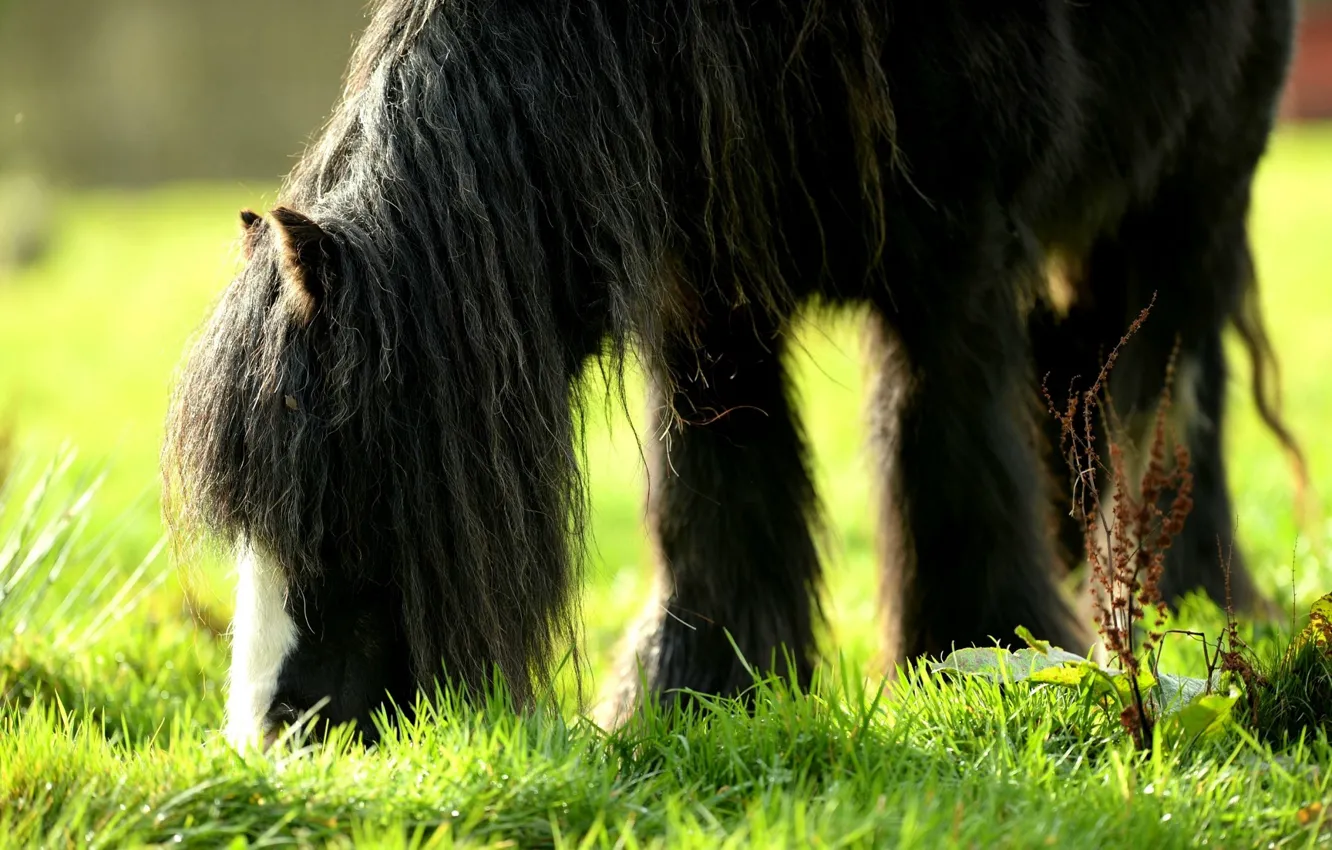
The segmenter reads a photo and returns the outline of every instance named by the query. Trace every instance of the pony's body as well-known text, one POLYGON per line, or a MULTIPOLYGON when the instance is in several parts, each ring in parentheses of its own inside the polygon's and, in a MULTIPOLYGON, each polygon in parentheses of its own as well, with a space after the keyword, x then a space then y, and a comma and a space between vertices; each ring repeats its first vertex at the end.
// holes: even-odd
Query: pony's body
MULTIPOLYGON (((885 601, 894 611, 896 653, 913 655, 1011 637, 1017 625, 1081 650, 1087 642, 1060 595, 1050 441, 1042 438, 1037 375, 1059 390, 1080 374, 1086 385, 1134 315, 1156 294, 1154 313, 1117 366, 1114 399, 1121 410, 1152 409, 1177 342, 1198 499, 1166 572, 1171 596, 1198 585, 1221 595, 1215 543, 1230 541, 1231 517, 1219 441, 1225 373, 1220 332, 1237 323, 1265 366, 1245 230, 1251 176, 1266 143, 1287 61, 1293 12, 1291 0, 1121 0, 1115 3, 849 0, 845 2, 388 1, 360 45, 340 110, 289 180, 278 211, 247 223, 247 271, 228 292, 177 393, 169 455, 179 497, 219 534, 245 543, 251 587, 281 596, 284 615, 237 634, 231 725, 241 739, 327 696, 326 717, 364 719, 386 689, 402 704, 440 672, 475 688, 498 666, 520 703, 548 683, 555 648, 570 639, 586 499, 577 467, 578 379, 589 357, 635 345, 655 380, 651 511, 667 594, 637 650, 651 688, 730 692, 749 680, 728 639, 762 668, 785 647, 800 679, 813 670, 816 502, 783 361, 790 317, 808 299, 870 304, 883 343, 876 436, 883 451, 885 601), (1046 265, 1056 256, 1071 270, 1071 307, 1047 298, 1046 265)), ((1234 586, 1241 605, 1255 598, 1241 567, 1234 586)))

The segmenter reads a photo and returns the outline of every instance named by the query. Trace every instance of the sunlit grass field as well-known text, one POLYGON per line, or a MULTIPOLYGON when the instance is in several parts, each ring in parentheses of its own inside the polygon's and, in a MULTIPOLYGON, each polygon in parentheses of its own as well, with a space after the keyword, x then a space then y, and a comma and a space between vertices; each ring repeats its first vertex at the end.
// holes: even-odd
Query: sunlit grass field
MULTIPOLYGON (((830 531, 826 548, 829 679, 816 699, 777 692, 750 719, 726 712, 675 727, 658 718, 609 740, 566 709, 518 721, 501 710, 453 713, 405 731, 376 750, 242 758, 217 741, 226 641, 213 635, 229 614, 231 577, 218 559, 171 563, 162 547, 155 465, 172 374, 186 345, 238 263, 236 210, 272 201, 269 186, 185 185, 138 193, 80 193, 60 198, 52 253, 37 266, 0 281, 0 414, 14 429, 19 462, 0 519, 0 560, 44 467, 67 446, 79 454, 50 491, 44 518, 57 519, 81 485, 101 474, 103 483, 39 567, 61 566, 47 599, 20 617, 8 587, 0 595, 0 846, 147 843, 410 843, 416 824, 420 841, 614 846, 743 843, 932 846, 1162 846, 1332 842, 1309 805, 1332 802, 1326 735, 1276 756, 1238 731, 1218 743, 1136 762, 1118 730, 1074 697, 912 677, 875 702, 880 677, 870 503, 861 412, 864 386, 858 316, 815 315, 802 327, 799 383, 830 531)), ((1323 438, 1332 401, 1332 128, 1281 132, 1256 186, 1253 232, 1266 314, 1282 365, 1289 423, 1305 445, 1316 490, 1332 500, 1332 449, 1323 438)), ((587 443, 596 535, 583 606, 593 692, 605 682, 619 636, 649 600, 652 576, 643 525, 642 427, 629 428, 614 405, 595 405, 587 443)), ((1252 413, 1237 347, 1227 449, 1242 541, 1261 587, 1287 607, 1332 591, 1332 530, 1324 507, 1301 526, 1294 519, 1289 465, 1252 413)), ((1185 619, 1216 634, 1220 613, 1200 603, 1185 619)), ((1172 644, 1162 665, 1197 666, 1198 652, 1172 644)), ((633 383, 629 408, 642 413, 641 390, 633 383)))

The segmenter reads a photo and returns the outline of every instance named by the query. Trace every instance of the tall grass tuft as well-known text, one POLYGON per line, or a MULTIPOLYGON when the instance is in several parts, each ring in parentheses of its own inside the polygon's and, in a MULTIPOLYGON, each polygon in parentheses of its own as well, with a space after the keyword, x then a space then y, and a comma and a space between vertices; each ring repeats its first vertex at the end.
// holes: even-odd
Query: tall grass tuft
POLYGON ((1299 741, 1322 737, 1325 741, 1332 736, 1332 656, 1327 647, 1308 641, 1296 641, 1277 657, 1263 666, 1260 686, 1249 688, 1252 715, 1249 725, 1259 739, 1276 748, 1286 748, 1299 741))
POLYGON ((16 461, 0 488, 0 646, 11 644, 22 636, 31 636, 62 651, 79 652, 90 648, 164 583, 168 572, 159 562, 164 540, 154 546, 128 573, 112 563, 117 545, 115 524, 97 536, 88 535, 94 497, 103 481, 101 473, 77 471, 75 451, 65 449, 34 477, 26 473, 25 465, 16 461))
POLYGON ((162 541, 140 557, 137 551, 127 563, 117 522, 91 534, 94 499, 104 477, 96 471, 80 470, 74 451, 64 450, 43 467, 19 457, 12 462, 0 486, 0 713, 23 712, 38 704, 57 704, 91 722, 108 737, 144 741, 187 702, 185 697, 203 681, 204 668, 212 669, 218 651, 210 645, 195 648, 195 634, 185 617, 156 617, 165 595, 159 592, 170 573, 162 555, 162 541), (180 620, 186 627, 175 628, 172 620, 180 620))

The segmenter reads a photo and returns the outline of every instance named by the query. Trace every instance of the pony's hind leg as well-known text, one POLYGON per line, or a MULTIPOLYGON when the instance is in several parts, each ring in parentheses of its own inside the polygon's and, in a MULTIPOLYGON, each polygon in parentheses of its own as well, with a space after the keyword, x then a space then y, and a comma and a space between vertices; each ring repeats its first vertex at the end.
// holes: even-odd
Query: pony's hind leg
MULTIPOLYGON (((1139 469, 1152 440, 1153 421, 1172 359, 1174 367, 1172 438, 1185 441, 1193 477, 1193 508, 1167 554, 1161 590, 1169 603, 1198 588, 1220 604, 1229 595, 1237 610, 1259 612, 1268 609, 1234 545, 1236 526, 1242 531, 1244 516, 1237 516, 1229 493, 1222 440, 1227 372, 1222 333, 1233 324, 1251 344, 1252 367, 1263 377, 1275 368, 1258 316, 1256 283, 1246 224, 1254 174, 1270 134, 1290 49, 1290 4, 1255 4, 1249 52, 1237 65, 1238 75, 1228 84, 1218 79, 1194 116, 1168 171, 1148 196, 1139 200, 1113 229, 1094 244, 1085 263, 1086 304, 1076 304, 1066 334, 1083 337, 1074 343, 1086 353, 1089 338, 1101 352, 1094 363, 1082 357, 1083 388, 1099 368, 1099 360, 1120 338, 1135 315, 1155 298, 1149 318, 1121 351, 1109 384, 1113 404, 1127 430, 1116 437, 1127 442, 1139 469)), ((1298 451, 1275 413, 1276 400, 1253 386, 1262 412, 1289 450, 1298 451)), ((1038 369, 1076 371, 1062 359, 1068 348, 1057 336, 1042 365, 1038 346, 1038 369)))
POLYGON ((720 308, 692 343, 675 342, 655 367, 649 505, 662 596, 653 600, 638 634, 632 636, 622 671, 622 691, 612 709, 620 716, 632 705, 643 679, 652 693, 667 694, 685 689, 710 694, 735 695, 754 684, 749 668, 791 676, 807 684, 814 664, 815 591, 820 571, 811 528, 816 512, 816 497, 808 470, 806 445, 794 410, 783 360, 785 341, 774 324, 748 310, 720 308))
POLYGON ((928 253, 902 280, 893 297, 876 305, 880 344, 875 436, 880 445, 886 491, 882 504, 884 595, 892 660, 945 654, 955 647, 1021 643, 1014 630, 1020 626, 1071 651, 1084 651, 1091 641, 1069 610, 1058 583, 1057 558, 1049 533, 1048 484, 1038 454, 1028 347, 1021 308, 1010 283, 1019 272, 1004 258, 1008 246, 997 223, 982 223, 928 253))
MULTIPOLYGON (((1067 357, 1067 347, 1053 344, 1037 352, 1038 369, 1060 375, 1059 389, 1077 373, 1083 390, 1095 378, 1101 358, 1114 346, 1138 312, 1155 300, 1146 322, 1122 347, 1107 386, 1120 428, 1111 436, 1126 454, 1130 481, 1113 482, 1135 494, 1154 438, 1155 418, 1173 361, 1172 402, 1166 437, 1187 447, 1192 478, 1192 510, 1167 553, 1161 592, 1172 605, 1190 591, 1201 590, 1219 604, 1226 602, 1228 571, 1230 597, 1238 611, 1259 611, 1265 606, 1234 544, 1237 519, 1228 487, 1222 437, 1228 374, 1222 336, 1227 324, 1241 315, 1253 293, 1253 269, 1245 227, 1251 166, 1205 178, 1180 174, 1168 179, 1149 203, 1128 213, 1116 231, 1096 243, 1088 258, 1085 287, 1090 297, 1087 308, 1075 308, 1062 332, 1070 335, 1097 339, 1096 356, 1067 357)), ((1168 511, 1173 492, 1166 492, 1161 507, 1168 511)))

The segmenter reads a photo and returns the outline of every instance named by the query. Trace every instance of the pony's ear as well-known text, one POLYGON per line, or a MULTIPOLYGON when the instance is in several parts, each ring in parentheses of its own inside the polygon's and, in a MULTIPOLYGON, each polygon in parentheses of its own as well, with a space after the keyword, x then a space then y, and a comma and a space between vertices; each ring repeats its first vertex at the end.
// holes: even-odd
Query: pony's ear
POLYGON ((242 247, 244 256, 247 261, 252 258, 258 229, 256 225, 263 220, 261 216, 250 209, 242 208, 239 214, 242 227, 242 247))
POLYGON ((320 226, 307 216, 290 208, 280 206, 271 210, 269 214, 280 251, 279 263, 284 285, 284 295, 294 318, 302 325, 308 324, 328 294, 329 261, 336 249, 334 241, 320 226))

